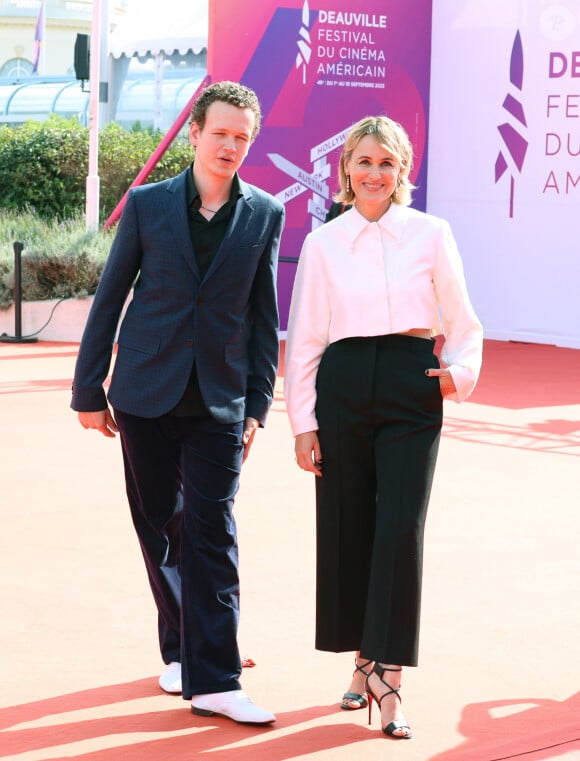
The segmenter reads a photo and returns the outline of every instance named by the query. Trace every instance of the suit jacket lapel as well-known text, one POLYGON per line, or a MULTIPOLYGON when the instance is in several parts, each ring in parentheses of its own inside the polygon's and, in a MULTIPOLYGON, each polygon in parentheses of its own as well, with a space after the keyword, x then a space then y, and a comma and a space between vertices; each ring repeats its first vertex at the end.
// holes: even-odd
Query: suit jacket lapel
POLYGON ((172 235, 175 240, 175 250, 183 256, 199 282, 200 275, 195 254, 191 240, 187 204, 187 172, 192 170, 188 167, 185 171, 178 175, 174 179, 167 187, 168 194, 168 220, 172 235))

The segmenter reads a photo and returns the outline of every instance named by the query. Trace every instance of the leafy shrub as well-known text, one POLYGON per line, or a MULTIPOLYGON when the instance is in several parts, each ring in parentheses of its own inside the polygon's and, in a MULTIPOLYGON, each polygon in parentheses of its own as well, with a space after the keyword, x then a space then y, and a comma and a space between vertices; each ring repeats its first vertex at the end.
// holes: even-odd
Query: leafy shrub
MULTIPOLYGON (((100 132, 99 148, 100 202, 102 221, 106 220, 158 146, 162 138, 161 133, 148 131, 127 131, 115 123, 110 123, 100 132)), ((193 159, 193 149, 187 140, 178 137, 163 155, 152 172, 147 178, 145 182, 154 182, 174 176, 184 169, 193 159)))
MULTIPOLYGON (((86 202, 86 180, 88 171, 89 129, 80 125, 76 120, 52 115, 44 122, 29 121, 22 125, 14 127, 7 125, 0 126, 0 209, 17 211, 32 210, 42 218, 63 220, 73 218, 84 211, 86 202)), ((150 131, 127 131, 112 121, 99 131, 99 145, 98 170, 100 181, 99 202, 101 223, 107 219, 161 141, 162 133, 150 131)), ((146 181, 151 182, 173 176, 186 167, 193 157, 193 149, 184 137, 179 136, 166 151, 146 181)))
POLYGON ((7 308, 14 302, 15 261, 14 242, 21 242, 24 247, 20 258, 21 266, 21 296, 24 301, 67 298, 82 298, 95 293, 114 235, 113 231, 91 233, 86 231, 84 217, 80 216, 63 221, 54 220, 46 221, 31 211, 16 215, 0 210, 0 308, 7 308))
POLYGON ((81 178, 86 177, 88 162, 88 144, 85 132, 74 120, 52 118, 43 123, 30 121, 19 127, 0 126, 0 208, 16 210, 31 208, 44 218, 57 217, 62 219, 72 216, 83 207, 85 194, 81 178))

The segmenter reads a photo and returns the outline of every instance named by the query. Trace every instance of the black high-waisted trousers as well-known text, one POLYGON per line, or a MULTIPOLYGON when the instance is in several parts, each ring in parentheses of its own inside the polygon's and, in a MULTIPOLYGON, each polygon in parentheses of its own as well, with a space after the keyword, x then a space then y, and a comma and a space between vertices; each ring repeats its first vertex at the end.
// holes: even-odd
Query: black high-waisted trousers
POLYGON ((368 338, 349 338, 331 344, 323 354, 317 377, 317 415, 322 456, 322 478, 316 478, 317 526, 317 580, 316 649, 337 652, 360 649, 361 656, 378 662, 417 666, 424 527, 439 443, 442 420, 442 399, 438 379, 425 376, 425 369, 439 367, 433 340, 399 335, 388 335, 368 338))

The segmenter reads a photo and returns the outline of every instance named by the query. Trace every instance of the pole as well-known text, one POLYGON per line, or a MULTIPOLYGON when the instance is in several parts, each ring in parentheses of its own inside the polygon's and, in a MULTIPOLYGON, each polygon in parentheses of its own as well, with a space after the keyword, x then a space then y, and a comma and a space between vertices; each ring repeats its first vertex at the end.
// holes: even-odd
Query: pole
POLYGON ((22 302, 21 293, 22 289, 21 282, 21 256, 24 245, 20 242, 14 242, 13 246, 14 252, 14 301, 15 323, 15 336, 9 336, 3 333, 0 337, 0 342, 13 343, 30 343, 38 341, 36 337, 22 337, 22 323, 21 314, 22 302))
POLYGON ((101 33, 99 55, 100 55, 100 72, 99 99, 100 104, 99 127, 103 128, 110 120, 109 90, 110 84, 109 41, 110 26, 109 22, 110 0, 101 0, 101 20, 100 31, 101 33))
POLYGON ((98 152, 99 124, 100 75, 101 23, 101 0, 93 0, 90 66, 89 115, 89 172, 86 182, 86 230, 92 232, 97 232, 99 225, 99 199, 98 152))

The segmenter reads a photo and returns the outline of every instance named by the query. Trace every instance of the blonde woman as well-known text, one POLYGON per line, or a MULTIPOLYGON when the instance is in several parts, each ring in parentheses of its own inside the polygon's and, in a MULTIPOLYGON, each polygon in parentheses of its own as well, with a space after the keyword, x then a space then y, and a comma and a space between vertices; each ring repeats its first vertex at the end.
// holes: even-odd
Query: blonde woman
POLYGON ((286 347, 285 394, 299 468, 316 475, 317 541, 316 649, 336 652, 355 651, 355 671, 340 706, 347 710, 369 707, 369 724, 373 699, 380 706, 382 731, 394 738, 409 739, 412 733, 402 712, 400 691, 402 666, 417 666, 424 526, 441 431, 443 398, 464 401, 475 387, 482 359, 482 327, 469 300, 460 257, 448 222, 410 208, 413 186, 409 178, 413 154, 410 140, 401 125, 384 116, 364 118, 349 130, 339 164, 340 191, 334 199, 354 207, 308 235, 301 251, 291 304, 286 347), (445 334, 441 365, 434 351, 434 335, 445 334))

